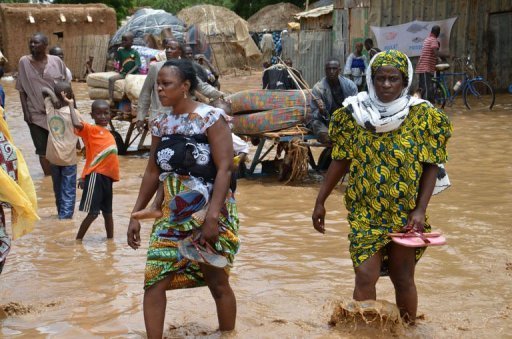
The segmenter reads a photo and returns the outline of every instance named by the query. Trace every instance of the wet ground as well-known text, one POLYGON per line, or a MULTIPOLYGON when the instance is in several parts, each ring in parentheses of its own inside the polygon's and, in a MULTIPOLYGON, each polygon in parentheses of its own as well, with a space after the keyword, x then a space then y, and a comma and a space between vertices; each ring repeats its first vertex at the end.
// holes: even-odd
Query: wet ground
MULTIPOLYGON (((450 160, 447 166, 453 186, 442 194, 433 198, 428 208, 433 228, 443 231, 449 241, 446 246, 428 249, 417 268, 416 279, 419 296, 419 320, 417 326, 397 332, 378 327, 354 326, 349 323, 332 328, 328 324, 336 300, 351 298, 354 276, 348 251, 346 212, 342 203, 342 189, 337 189, 327 202, 327 231, 324 236, 312 230, 310 214, 321 180, 317 174, 300 184, 284 185, 273 178, 241 179, 238 186, 238 199, 241 224, 240 233, 243 243, 230 279, 238 301, 237 331, 224 336, 231 338, 290 338, 294 337, 349 338, 402 336, 418 338, 503 338, 512 336, 512 261, 510 221, 512 217, 512 95, 499 95, 493 112, 482 110, 467 111, 460 103, 446 110, 454 124, 454 133, 449 145, 450 160)), ((121 156, 121 181, 114 185, 115 240, 106 242, 103 226, 99 220, 93 224, 81 244, 73 240, 84 214, 77 212, 73 221, 57 221, 50 178, 43 177, 21 111, 18 96, 12 81, 2 80, 7 93, 8 120, 16 142, 28 161, 38 194, 41 220, 34 233, 13 242, 13 247, 0 279, 0 336, 18 338, 56 337, 61 338, 139 338, 145 336, 142 309, 144 258, 152 223, 143 223, 141 249, 134 251, 126 245, 126 227, 147 159, 143 155, 121 156)), ((165 324, 168 337, 202 336, 218 337, 214 303, 206 288, 168 292, 168 304, 165 324)), ((259 73, 223 80, 223 89, 232 91, 250 87, 259 88, 259 73)), ((388 278, 382 278, 377 285, 378 299, 394 302, 394 291, 388 278)), ((73 84, 80 106, 87 113, 89 104, 85 84, 73 84)))

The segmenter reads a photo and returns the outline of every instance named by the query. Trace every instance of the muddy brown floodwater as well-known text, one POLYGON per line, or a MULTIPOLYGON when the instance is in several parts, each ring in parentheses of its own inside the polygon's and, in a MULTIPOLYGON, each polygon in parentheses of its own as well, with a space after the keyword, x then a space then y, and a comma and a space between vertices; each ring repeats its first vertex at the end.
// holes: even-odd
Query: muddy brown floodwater
MULTIPOLYGON (((15 241, 0 280, 0 337, 29 338, 51 337, 64 338, 93 337, 136 338, 145 337, 142 309, 144 264, 151 223, 143 223, 141 248, 135 252, 126 245, 126 228, 147 159, 142 155, 121 157, 121 181, 114 185, 115 239, 107 243, 101 221, 94 223, 81 244, 73 240, 84 214, 78 211, 72 221, 57 221, 50 178, 43 177, 22 114, 14 82, 3 79, 2 83, 6 89, 8 121, 16 143, 22 150, 29 164, 38 193, 40 221, 34 233, 15 241)), ((512 336, 512 235, 510 222, 512 218, 512 95, 501 94, 492 112, 481 110, 467 111, 460 102, 447 110, 454 126, 454 133, 449 145, 450 160, 447 165, 453 187, 432 199, 429 209, 432 225, 447 236, 447 246, 429 248, 418 265, 416 276, 419 299, 418 312, 421 316, 416 327, 404 329, 398 336, 428 338, 453 337, 457 338, 508 337, 512 336)), ((348 251, 346 211, 342 203, 342 189, 338 188, 328 200, 327 231, 324 236, 313 230, 310 215, 320 183, 318 176, 299 184, 284 186, 274 178, 240 179, 237 193, 241 222, 240 233, 243 243, 230 278, 238 301, 237 331, 225 336, 231 338, 284 338, 301 337, 334 338, 387 337, 394 334, 384 328, 344 325, 331 328, 328 324, 336 300, 351 300, 354 276, 348 251)), ((168 337, 203 336, 218 337, 214 302, 206 288, 169 292, 165 328, 168 337)), ((251 87, 259 88, 261 74, 223 78, 224 89, 233 91, 251 87)), ((389 278, 381 278, 377 284, 378 299, 394 302, 394 293, 389 278)), ((81 107, 86 113, 90 104, 84 83, 73 83, 81 107)))

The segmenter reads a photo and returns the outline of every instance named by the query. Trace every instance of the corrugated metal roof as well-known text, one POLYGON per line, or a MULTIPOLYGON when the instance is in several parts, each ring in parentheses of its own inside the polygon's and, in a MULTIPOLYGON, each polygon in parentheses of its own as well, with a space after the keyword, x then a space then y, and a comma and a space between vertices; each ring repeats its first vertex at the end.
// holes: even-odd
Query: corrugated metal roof
POLYGON ((327 6, 320 7, 312 10, 301 12, 296 14, 295 17, 296 19, 305 18, 312 18, 322 16, 331 13, 333 10, 333 5, 329 5, 327 6))

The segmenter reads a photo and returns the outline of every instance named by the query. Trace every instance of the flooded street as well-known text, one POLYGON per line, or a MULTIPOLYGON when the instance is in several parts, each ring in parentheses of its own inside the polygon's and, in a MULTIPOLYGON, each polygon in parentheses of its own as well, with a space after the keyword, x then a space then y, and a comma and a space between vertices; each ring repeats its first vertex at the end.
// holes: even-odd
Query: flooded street
MULTIPOLYGON (((86 214, 77 211, 73 221, 58 221, 50 177, 43 177, 27 127, 23 120, 18 94, 13 81, 1 80, 7 95, 7 120, 16 143, 26 157, 38 194, 40 221, 33 233, 15 241, 0 279, 0 337, 27 338, 53 337, 58 338, 145 338, 142 308, 144 268, 152 222, 142 223, 142 248, 134 252, 126 243, 126 229, 147 160, 143 155, 120 156, 121 180, 114 184, 114 208, 115 238, 107 242, 101 218, 96 219, 81 244, 75 242, 76 231, 86 214)), ((417 327, 406 329, 402 336, 419 338, 503 338, 512 336, 512 235, 510 222, 512 218, 512 94, 499 94, 493 111, 467 111, 461 103, 446 109, 454 125, 454 132, 448 146, 450 157, 447 167, 453 186, 431 200, 428 211, 433 228, 444 232, 448 242, 447 246, 429 248, 417 266, 416 281, 419 297, 417 327)), ((230 338, 288 338, 297 337, 334 338, 389 337, 392 333, 372 328, 355 328, 351 326, 331 328, 328 324, 334 300, 351 299, 354 282, 354 275, 348 249, 348 225, 340 186, 327 201, 327 230, 325 235, 318 234, 311 225, 311 213, 320 183, 318 178, 294 185, 284 185, 275 178, 239 179, 237 194, 242 245, 231 274, 231 282, 237 298, 238 312, 236 331, 224 336, 230 338)), ((168 337, 203 336, 218 336, 214 301, 206 288, 169 291, 165 328, 168 337)), ((260 86, 260 73, 223 80, 223 90, 231 91, 260 86)), ((381 278, 377 285, 377 298, 394 302, 394 291, 389 278, 381 278)), ((73 83, 81 112, 90 112, 85 83, 73 83)))

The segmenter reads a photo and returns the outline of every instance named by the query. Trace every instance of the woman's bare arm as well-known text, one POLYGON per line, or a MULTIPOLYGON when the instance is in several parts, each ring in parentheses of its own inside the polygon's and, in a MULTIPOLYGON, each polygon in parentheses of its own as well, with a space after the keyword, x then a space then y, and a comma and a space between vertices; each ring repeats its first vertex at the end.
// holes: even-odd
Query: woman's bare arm
POLYGON ((214 244, 218 239, 218 222, 221 209, 223 206, 229 189, 231 178, 231 168, 234 154, 230 129, 226 121, 222 118, 207 129, 207 134, 213 159, 217 172, 213 187, 213 191, 211 199, 204 223, 202 227, 202 239, 214 244))
POLYGON ((327 172, 326 176, 317 196, 312 216, 313 225, 316 230, 321 233, 325 233, 325 215, 326 213, 324 205, 327 199, 336 185, 341 179, 348 169, 350 164, 350 160, 344 159, 342 160, 332 160, 327 172))
POLYGON ((408 218, 408 222, 405 228, 407 230, 414 229, 412 230, 423 231, 425 223, 425 217, 427 208, 431 197, 434 190, 438 172, 439 168, 436 164, 423 163, 423 171, 420 180, 418 195, 416 201, 416 205, 415 209, 410 212, 408 218))
MULTIPOLYGON (((159 183, 159 171, 155 161, 155 150, 161 138, 153 136, 151 143, 150 154, 146 168, 144 173, 135 204, 132 210, 134 212, 144 209, 146 207, 156 191, 159 183)), ((130 218, 127 234, 127 239, 128 245, 134 249, 140 248, 140 223, 137 219, 130 218)))

